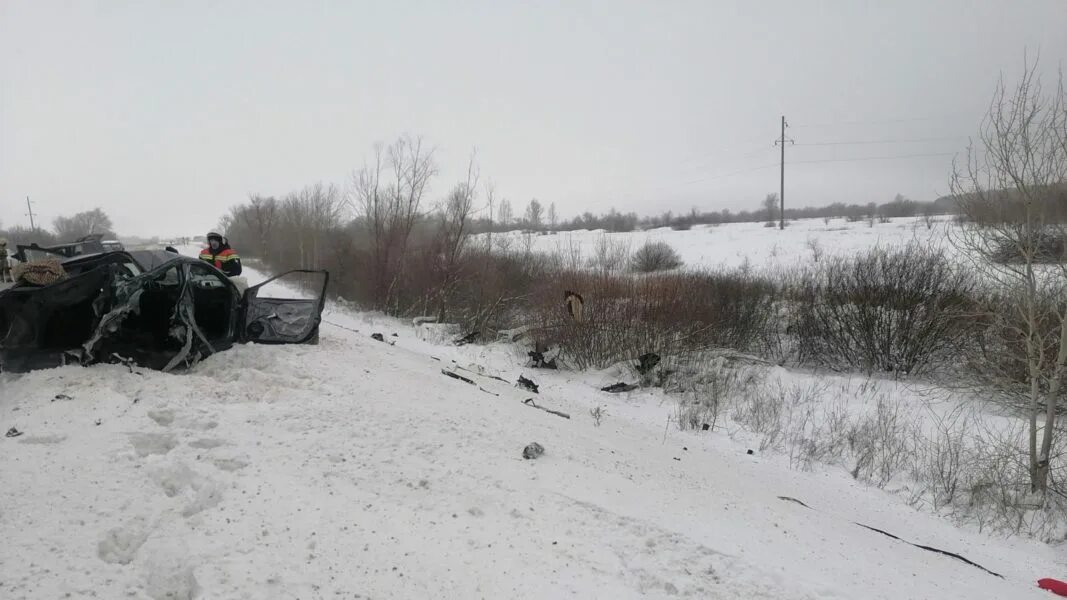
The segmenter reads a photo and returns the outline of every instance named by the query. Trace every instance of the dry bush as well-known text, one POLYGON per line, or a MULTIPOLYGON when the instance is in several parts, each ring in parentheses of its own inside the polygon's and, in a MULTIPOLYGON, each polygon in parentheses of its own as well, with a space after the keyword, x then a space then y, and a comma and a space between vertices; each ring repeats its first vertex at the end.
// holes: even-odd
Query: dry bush
POLYGON ((874 412, 868 414, 853 424, 848 437, 849 446, 855 465, 851 471, 854 478, 872 482, 882 488, 899 474, 908 472, 919 430, 916 416, 908 413, 902 404, 890 401, 882 394, 878 398, 874 412))
POLYGON ((1059 264, 1067 262, 1067 232, 1058 228, 1051 228, 1033 234, 1032 240, 1028 240, 1027 247, 1020 247, 1018 240, 1009 235, 1002 235, 994 231, 989 234, 994 240, 990 243, 995 245, 990 257, 994 262, 1004 264, 1024 264, 1028 262, 1032 264, 1059 264))
POLYGON ((818 238, 814 237, 809 237, 806 241, 806 245, 810 251, 814 262, 818 263, 824 254, 824 250, 818 238))
POLYGON ((934 431, 921 439, 916 457, 917 461, 915 479, 924 483, 927 487, 932 504, 935 510, 952 505, 957 501, 966 484, 966 479, 975 459, 969 440, 973 417, 965 406, 961 404, 947 415, 936 420, 934 431))
POLYGON ((939 253, 912 245, 901 249, 874 249, 854 258, 837 258, 825 261, 797 281, 792 292, 790 331, 796 336, 800 361, 838 369, 861 369, 868 373, 918 374, 951 359, 960 346, 973 332, 964 316, 974 311, 972 296, 975 285, 971 277, 939 253))
POLYGON ((649 241, 636 251, 630 260, 630 270, 639 273, 650 273, 678 268, 682 266, 683 262, 675 250, 668 244, 664 242, 655 242, 649 241))
MULTIPOLYGON (((528 324, 530 320, 530 306, 534 299, 544 292, 546 282, 553 280, 555 271, 548 256, 532 253, 488 253, 481 250, 471 250, 465 254, 459 266, 460 282, 450 297, 449 315, 451 321, 459 323, 464 331, 480 331, 484 340, 494 339, 496 332, 528 324)), ((562 291, 556 303, 562 309, 562 291)))
MULTIPOLYGON (((975 340, 963 357, 973 384, 989 399, 1017 411, 1029 411, 1034 391, 1047 396, 1053 383, 1061 337, 1063 298, 1067 290, 1057 285, 1038 286, 1024 293, 1006 290, 982 295, 973 319, 976 329, 975 340), (1030 379, 1036 371, 1036 380, 1030 379)), ((1056 413, 1062 413, 1067 407, 1067 399, 1060 393, 1055 399, 1056 413)))
POLYGON ((792 385, 779 380, 749 385, 746 393, 733 395, 736 399, 731 415, 733 420, 761 436, 760 450, 774 449, 788 452, 791 468, 811 469, 814 464, 839 464, 847 467, 855 478, 883 487, 899 475, 914 472, 912 461, 918 437, 918 417, 882 394, 874 387, 857 391, 867 397, 867 403, 874 402, 873 410, 861 413, 850 412, 848 401, 855 392, 845 389, 832 396, 828 385, 815 381, 805 385, 792 385))
POLYGON ((579 369, 591 367, 601 368, 651 352, 667 357, 688 351, 710 348, 731 348, 744 352, 757 352, 774 344, 777 288, 772 284, 758 278, 722 273, 678 273, 641 277, 570 271, 552 274, 534 290, 530 305, 531 317, 544 343, 559 346, 569 364, 579 369), (575 290, 585 298, 584 321, 575 323, 564 309, 562 290, 575 290))
POLYGON ((922 217, 922 222, 926 226, 928 230, 932 230, 934 225, 936 222, 936 211, 933 207, 929 207, 923 210, 922 217))
POLYGON ((600 427, 603 418, 607 415, 607 411, 605 410, 603 406, 599 405, 589 410, 591 418, 593 418, 595 427, 600 427))
POLYGON ((593 252, 593 256, 588 261, 587 266, 596 271, 607 273, 620 273, 627 268, 630 258, 630 245, 627 240, 602 233, 597 239, 593 252))
POLYGON ((680 393, 675 421, 681 430, 701 430, 706 424, 712 432, 717 428, 720 417, 737 399, 758 388, 765 377, 765 370, 759 367, 731 365, 726 357, 697 353, 685 355, 686 361, 675 361, 672 378, 672 389, 680 393))

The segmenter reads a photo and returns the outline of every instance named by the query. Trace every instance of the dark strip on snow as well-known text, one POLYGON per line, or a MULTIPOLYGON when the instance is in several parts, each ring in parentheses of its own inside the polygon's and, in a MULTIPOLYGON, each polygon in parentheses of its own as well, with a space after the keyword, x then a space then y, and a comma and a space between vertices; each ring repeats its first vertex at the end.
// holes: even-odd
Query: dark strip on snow
POLYGON ((778 498, 784 501, 787 501, 795 503, 806 508, 811 509, 807 504, 795 498, 790 497, 786 496, 778 496, 778 498))
POLYGON ((531 407, 536 408, 549 413, 555 415, 568 419, 571 418, 569 414, 558 411, 544 407, 539 405, 531 398, 530 398, 523 401, 523 405, 524 404, 531 407))
MULTIPOLYGON (((893 539, 924 550, 937 553, 954 558, 999 578, 1004 579, 1004 576, 988 569, 958 554, 929 546, 914 543, 899 537, 886 531, 857 522, 852 523, 864 528, 881 534, 893 539)), ((795 503, 811 510, 816 510, 805 503, 795 498, 786 496, 778 496, 779 500, 795 503)))
POLYGON ((449 371, 446 369, 442 369, 441 373, 447 376, 469 384, 477 387, 481 391, 494 396, 499 397, 499 394, 490 391, 478 386, 476 382, 468 378, 453 372, 449 371))
POLYGON ((955 558, 965 563, 975 567, 991 575, 1004 579, 1002 575, 991 571, 958 554, 932 547, 911 542, 903 539, 897 536, 882 530, 866 525, 859 523, 853 523, 870 530, 884 535, 897 540, 922 549, 955 558))

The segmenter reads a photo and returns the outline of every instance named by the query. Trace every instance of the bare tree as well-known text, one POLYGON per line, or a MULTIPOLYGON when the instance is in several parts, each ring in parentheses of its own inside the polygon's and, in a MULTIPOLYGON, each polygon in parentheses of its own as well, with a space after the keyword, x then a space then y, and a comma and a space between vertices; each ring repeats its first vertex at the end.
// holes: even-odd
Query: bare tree
POLYGON ((493 248, 492 241, 492 237, 495 213, 495 185, 491 180, 486 182, 485 186, 485 190, 487 202, 487 219, 488 227, 486 237, 486 251, 491 253, 493 248))
POLYGON ((1026 62, 1025 73, 1012 91, 1000 80, 976 141, 969 148, 964 162, 954 167, 952 190, 957 196, 965 222, 954 235, 955 242, 996 287, 998 293, 982 316, 991 324, 993 349, 986 353, 979 370, 995 385, 1023 396, 1029 420, 1029 461, 1030 491, 1043 499, 1049 483, 1050 461, 1053 452, 1057 402, 1063 394, 1063 384, 1067 371, 1067 256, 1063 247, 1067 236, 1067 222, 1056 208, 1067 181, 1067 103, 1061 74, 1058 88, 1050 94, 1043 91, 1036 63, 1026 62), (1055 263, 1049 268, 1039 263, 1055 263))
POLYGON ((385 308, 395 299, 393 293, 403 273, 404 260, 412 230, 421 213, 422 199, 429 182, 437 171, 432 149, 427 148, 421 138, 402 137, 387 148, 377 145, 373 164, 364 166, 354 177, 352 203, 361 217, 371 237, 371 250, 374 273, 374 296, 378 308, 385 308))
POLYGON ((110 217, 100 208, 78 213, 70 217, 58 217, 52 222, 58 239, 64 242, 74 241, 88 235, 97 234, 107 237, 114 237, 113 226, 110 217))
POLYGON ((512 224, 514 217, 511 202, 506 198, 501 200, 498 213, 498 221, 503 227, 505 229, 512 224))
POLYGON ((536 199, 532 199, 528 205, 525 214, 525 221, 528 226, 533 229, 540 229, 542 225, 543 205, 536 199))
POLYGON ((558 223, 558 216, 555 202, 552 202, 549 206, 547 216, 551 230, 556 230, 558 223))
POLYGON ((469 161, 466 181, 455 185, 446 200, 441 212, 440 232, 441 242, 441 251, 439 267, 441 279, 439 292, 438 317, 440 322, 445 320, 449 295, 460 280, 460 259, 466 245, 469 233, 468 226, 474 204, 479 174, 473 153, 469 161))
POLYGON ((254 219, 252 223, 255 229, 255 233, 259 243, 259 248, 262 258, 266 261, 270 261, 270 246, 269 242, 277 213, 277 200, 272 197, 266 198, 254 195, 250 199, 250 213, 254 219))
POLYGON ((778 195, 773 193, 767 195, 762 203, 762 208, 766 216, 768 227, 772 227, 775 225, 776 215, 779 209, 778 195))

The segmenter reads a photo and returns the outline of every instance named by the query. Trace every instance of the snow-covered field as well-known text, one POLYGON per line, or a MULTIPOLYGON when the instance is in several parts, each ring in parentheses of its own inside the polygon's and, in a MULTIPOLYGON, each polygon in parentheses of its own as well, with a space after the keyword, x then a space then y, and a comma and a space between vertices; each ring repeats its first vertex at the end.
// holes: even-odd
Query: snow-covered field
MULTIPOLYGON (((667 422, 677 406, 657 392, 610 395, 598 390, 616 375, 523 370, 523 351, 507 345, 443 346, 406 323, 330 306, 319 346, 242 346, 209 358, 187 374, 171 375, 116 366, 71 367, 0 378, 0 429, 15 427, 25 435, 0 439, 0 598, 672 598, 1046 598, 1035 580, 1067 574, 1063 549, 1026 539, 990 536, 909 507, 897 496, 859 483, 841 469, 792 470, 787 456, 757 451, 744 431, 682 432, 667 422), (892 533, 905 540, 955 552, 1004 577, 997 578, 949 556, 931 553, 859 526, 856 522, 892 533), (538 396, 513 386, 520 373, 542 385, 538 396), (521 450, 532 441, 545 446, 543 457, 524 461, 521 450), (568 420, 521 403, 532 396, 539 405, 570 414, 568 420), (598 428, 588 411, 599 405, 608 412, 598 428), (442 375, 445 368, 477 382, 475 386, 442 375)), ((751 251, 753 264, 775 259, 761 226, 646 234, 680 236, 677 246, 688 263, 739 264, 736 252, 751 251)), ((868 247, 874 239, 898 242, 927 230, 894 223, 827 232, 819 238, 837 251, 868 247)), ((804 253, 806 233, 825 225, 820 221, 792 227, 778 239, 781 260, 804 253)), ((263 276, 245 269, 253 286, 263 276)))
MULTIPOLYGON (((765 227, 763 223, 738 223, 719 225, 698 225, 687 231, 676 231, 666 228, 637 232, 611 233, 600 230, 583 230, 542 235, 514 231, 504 234, 493 234, 493 247, 520 250, 528 247, 536 252, 559 253, 565 256, 579 255, 584 261, 596 256, 599 247, 607 246, 634 251, 648 241, 663 241, 675 248, 687 267, 734 268, 746 265, 754 269, 791 268, 813 262, 817 251, 822 256, 846 255, 875 247, 898 247, 913 242, 953 252, 945 233, 952 226, 951 217, 933 217, 930 227, 921 217, 893 219, 890 223, 848 222, 840 217, 827 222, 822 219, 805 219, 788 222, 785 230, 765 227)), ((476 237, 484 243, 485 235, 476 237)))

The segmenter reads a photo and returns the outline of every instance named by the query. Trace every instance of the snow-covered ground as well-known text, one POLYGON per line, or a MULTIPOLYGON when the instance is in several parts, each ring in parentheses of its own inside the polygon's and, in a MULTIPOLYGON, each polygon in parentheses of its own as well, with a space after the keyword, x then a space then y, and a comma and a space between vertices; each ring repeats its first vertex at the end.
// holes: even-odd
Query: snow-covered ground
MULTIPOLYGON (((579 255, 584 261, 596 256, 598 248, 604 245, 627 249, 632 253, 648 241, 664 241, 674 248, 688 267, 732 268, 747 265, 755 269, 791 268, 814 262, 815 252, 821 252, 820 256, 847 255, 877 246, 898 247, 913 242, 952 251, 952 246, 946 238, 946 233, 952 225, 950 217, 935 217, 930 226, 921 218, 897 218, 888 223, 850 222, 840 218, 826 222, 822 219, 805 219, 789 222, 785 230, 765 227, 763 223, 736 223, 720 225, 698 225, 687 231, 676 231, 666 228, 637 232, 609 233, 602 230, 563 232, 545 235, 527 234, 515 231, 504 234, 493 234, 493 247, 521 250, 527 247, 537 252, 559 253, 565 256, 579 255)), ((484 243, 485 235, 476 237, 484 243)))
MULTIPOLYGON (((116 366, 54 369, 0 379, 0 428, 23 431, 20 437, 0 438, 0 598, 640 598, 1046 598, 1034 581, 1067 572, 1063 550, 1023 538, 1002 539, 955 527, 945 519, 909 508, 894 495, 860 484, 840 470, 793 471, 784 457, 749 450, 744 438, 720 432, 680 432, 666 421, 676 407, 654 393, 611 395, 597 390, 612 375, 523 370, 521 350, 502 345, 456 347, 437 345, 406 323, 329 307, 319 346, 241 346, 211 357, 187 374, 171 375, 116 366), (953 558, 925 551, 859 526, 856 522, 890 532, 905 540, 953 551, 1005 577, 1000 579, 953 558), (536 396, 513 386, 520 373, 537 380, 542 392, 536 396), (532 441, 545 446, 543 457, 524 461, 521 450, 532 441), (532 396, 540 405, 572 415, 568 420, 521 403, 532 396), (588 411, 598 405, 608 412, 598 428, 588 411), (445 377, 442 368, 460 373, 478 385, 445 377)), ((251 285, 263 276, 246 268, 251 285)))

